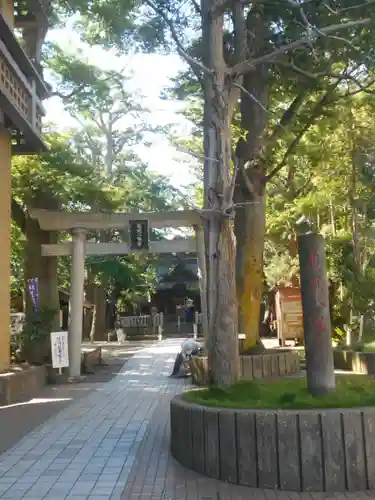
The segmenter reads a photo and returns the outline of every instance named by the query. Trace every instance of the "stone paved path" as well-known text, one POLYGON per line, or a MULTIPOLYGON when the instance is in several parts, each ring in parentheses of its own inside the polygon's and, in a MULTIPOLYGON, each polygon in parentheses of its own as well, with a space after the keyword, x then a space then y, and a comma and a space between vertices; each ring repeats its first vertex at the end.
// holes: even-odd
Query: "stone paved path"
POLYGON ((138 351, 155 342, 127 343, 120 345, 114 343, 109 345, 106 343, 102 344, 102 352, 105 365, 97 367, 94 374, 87 374, 84 383, 76 384, 67 384, 47 385, 41 389, 34 398, 28 401, 0 407, 0 454, 6 451, 13 446, 24 436, 31 432, 57 414, 63 409, 68 407, 75 401, 86 396, 99 387, 105 382, 109 382, 123 367, 125 363, 138 351))
MULTIPOLYGON (((365 492, 343 495, 303 494, 256 490, 238 487, 207 479, 183 468, 174 462, 169 453, 169 400, 175 394, 183 391, 187 381, 168 379, 179 342, 166 341, 156 346, 147 348, 135 355, 115 378, 84 398, 77 401, 20 441, 16 446, 0 456, 0 499, 59 500, 67 499, 84 500, 316 500, 330 499, 361 500, 375 499, 375 492, 365 492)), ((2 428, 0 432, 7 432, 2 428)))

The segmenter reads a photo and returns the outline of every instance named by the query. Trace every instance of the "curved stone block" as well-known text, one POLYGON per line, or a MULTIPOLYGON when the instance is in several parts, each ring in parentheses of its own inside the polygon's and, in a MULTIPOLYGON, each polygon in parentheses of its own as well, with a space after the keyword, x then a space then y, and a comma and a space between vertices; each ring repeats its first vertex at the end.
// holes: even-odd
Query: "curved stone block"
POLYGON ((291 491, 351 491, 375 488, 375 408, 359 409, 293 410, 236 410, 207 407, 186 403, 180 395, 171 401, 171 453, 183 465, 209 477, 254 488, 267 488, 291 491))
POLYGON ((334 363, 335 369, 348 371, 352 371, 358 373, 370 375, 375 375, 375 352, 363 352, 349 351, 337 349, 338 350, 334 350, 334 363))

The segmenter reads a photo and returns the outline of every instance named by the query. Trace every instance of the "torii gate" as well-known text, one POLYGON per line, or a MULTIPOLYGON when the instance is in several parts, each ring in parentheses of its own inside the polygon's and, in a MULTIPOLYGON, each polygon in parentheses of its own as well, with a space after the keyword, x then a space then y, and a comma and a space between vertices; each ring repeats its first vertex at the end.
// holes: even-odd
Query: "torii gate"
POLYGON ((48 244, 42 245, 42 256, 72 256, 70 291, 71 311, 68 331, 69 347, 69 376, 74 377, 79 377, 81 373, 81 351, 84 292, 85 255, 120 255, 135 252, 162 253, 189 253, 196 252, 199 266, 199 278, 204 332, 207 333, 207 300, 206 287, 207 279, 205 259, 204 239, 201 216, 197 210, 135 213, 112 213, 70 212, 50 211, 42 209, 31 209, 29 215, 38 221, 41 229, 45 231, 70 231, 73 240, 57 244, 48 244), (86 241, 87 232, 91 230, 129 229, 134 227, 139 229, 138 235, 141 243, 138 247, 128 243, 94 243, 86 241), (188 227, 192 226, 195 231, 195 238, 176 240, 149 241, 149 229, 188 227))

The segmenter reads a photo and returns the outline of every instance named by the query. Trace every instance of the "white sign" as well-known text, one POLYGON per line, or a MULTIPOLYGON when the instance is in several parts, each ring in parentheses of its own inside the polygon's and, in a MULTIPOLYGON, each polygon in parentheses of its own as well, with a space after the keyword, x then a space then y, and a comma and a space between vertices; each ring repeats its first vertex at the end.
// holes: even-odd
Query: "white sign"
POLYGON ((25 318, 25 314, 23 313, 11 313, 10 316, 11 335, 16 335, 18 334, 22 331, 24 323, 25 318))
POLYGON ((69 366, 68 341, 68 331, 61 331, 59 332, 51 332, 51 341, 52 363, 52 367, 60 369, 69 366))

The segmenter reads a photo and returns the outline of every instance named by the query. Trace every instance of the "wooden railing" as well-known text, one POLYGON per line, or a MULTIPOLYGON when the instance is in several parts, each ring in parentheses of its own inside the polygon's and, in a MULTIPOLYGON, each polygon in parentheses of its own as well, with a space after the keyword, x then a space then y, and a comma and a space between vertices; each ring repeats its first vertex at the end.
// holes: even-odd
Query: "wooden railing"
POLYGON ((48 90, 41 76, 23 50, 0 9, 0 94, 2 110, 10 122, 13 150, 17 154, 38 152, 45 149, 42 137, 42 128, 41 119, 45 112, 41 99, 48 94, 48 90))
POLYGON ((125 316, 120 317, 120 323, 123 328, 143 328, 152 327, 156 330, 159 326, 163 327, 164 321, 163 313, 158 313, 154 315, 125 316))

